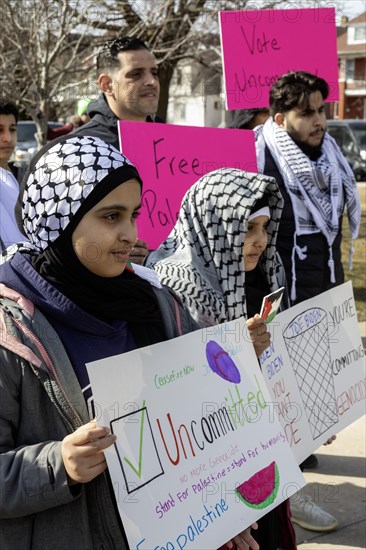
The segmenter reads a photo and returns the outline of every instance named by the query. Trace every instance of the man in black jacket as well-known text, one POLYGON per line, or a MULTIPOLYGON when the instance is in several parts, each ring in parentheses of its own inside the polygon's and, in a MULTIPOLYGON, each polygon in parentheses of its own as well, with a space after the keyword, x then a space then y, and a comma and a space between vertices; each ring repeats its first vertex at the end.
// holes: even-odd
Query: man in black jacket
MULTIPOLYGON (((158 122, 164 121, 155 115, 159 100, 160 88, 157 63, 155 57, 142 40, 129 37, 123 37, 108 41, 103 46, 97 55, 97 68, 98 84, 102 92, 98 99, 90 103, 87 112, 91 120, 76 130, 73 134, 96 136, 119 149, 118 120, 124 120, 158 122)), ((132 261, 141 264, 148 251, 147 243, 139 239, 130 256, 132 261)))
MULTIPOLYGON (((284 199, 284 205, 277 240, 277 248, 284 264, 292 305, 301 302, 344 282, 344 274, 341 259, 342 217, 346 205, 350 224, 352 239, 357 237, 360 219, 360 201, 354 176, 346 160, 335 142, 326 131, 326 119, 324 101, 329 96, 329 87, 325 80, 309 73, 299 71, 288 73, 279 78, 270 90, 270 117, 263 126, 256 127, 256 146, 259 171, 276 178, 284 199)), ((292 520, 306 529, 323 532, 334 530, 338 523, 335 518, 323 510, 308 497, 299 492, 291 498, 292 520)), ((317 465, 316 456, 312 455, 299 466, 303 469, 317 465)))

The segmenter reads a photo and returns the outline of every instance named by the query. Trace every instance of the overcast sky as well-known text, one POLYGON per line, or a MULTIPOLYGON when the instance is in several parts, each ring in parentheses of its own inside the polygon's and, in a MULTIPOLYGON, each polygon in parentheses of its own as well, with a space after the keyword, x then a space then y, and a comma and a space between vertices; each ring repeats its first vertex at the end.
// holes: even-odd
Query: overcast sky
MULTIPOLYGON (((292 7, 297 8, 312 8, 316 7, 323 8, 336 7, 337 11, 337 24, 340 24, 340 15, 346 15, 350 19, 354 18, 366 11, 366 4, 365 0, 334 0, 333 2, 328 0, 275 0, 275 6, 278 2, 278 7, 282 7, 284 9, 288 9, 292 7)), ((263 5, 268 4, 268 0, 249 0, 248 5, 252 7, 252 9, 258 9, 263 5)))
POLYGON ((348 0, 344 2, 344 6, 343 13, 349 17, 351 19, 359 15, 365 11, 366 11, 365 2, 364 0, 348 0))

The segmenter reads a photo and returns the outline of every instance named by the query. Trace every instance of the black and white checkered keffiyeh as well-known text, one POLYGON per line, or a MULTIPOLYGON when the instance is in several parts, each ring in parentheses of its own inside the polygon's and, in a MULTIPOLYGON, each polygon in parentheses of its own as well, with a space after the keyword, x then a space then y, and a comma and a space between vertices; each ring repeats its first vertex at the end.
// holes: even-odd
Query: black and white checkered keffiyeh
POLYGON ((204 176, 190 188, 183 199, 178 219, 170 235, 162 245, 148 256, 147 265, 155 269, 161 282, 173 288, 201 326, 207 326, 236 319, 242 316, 247 317, 243 247, 248 224, 248 219, 254 204, 264 195, 268 200, 271 216, 268 228, 269 239, 267 248, 260 258, 271 292, 280 286, 277 276, 282 269, 284 279, 283 267, 278 257, 275 246, 278 227, 282 210, 283 200, 274 178, 229 168, 214 171, 204 176))
MULTIPOLYGON (((360 220, 360 201, 356 182, 352 171, 334 139, 326 132, 322 146, 322 154, 318 160, 312 161, 297 145, 286 131, 275 123, 273 119, 269 118, 264 125, 256 128, 256 146, 259 171, 263 173, 265 145, 267 145, 283 178, 287 190, 292 202, 296 231, 293 258, 293 275, 294 271, 295 251, 301 259, 306 258, 306 250, 300 249, 296 244, 296 236, 321 232, 327 240, 329 251, 329 265, 331 282, 335 282, 334 273, 334 265, 332 255, 332 245, 339 231, 339 223, 346 204, 352 239, 358 236, 360 220)), ((294 300, 294 287, 291 293, 294 300)))
POLYGON ((11 259, 17 251, 38 254, 44 251, 50 243, 55 241, 60 234, 67 226, 84 201, 99 182, 114 170, 127 165, 133 166, 128 159, 112 146, 96 137, 82 136, 65 136, 53 145, 52 142, 41 151, 32 162, 23 182, 21 192, 21 216, 25 233, 30 242, 18 243, 8 248, 3 256, 3 261, 11 259))

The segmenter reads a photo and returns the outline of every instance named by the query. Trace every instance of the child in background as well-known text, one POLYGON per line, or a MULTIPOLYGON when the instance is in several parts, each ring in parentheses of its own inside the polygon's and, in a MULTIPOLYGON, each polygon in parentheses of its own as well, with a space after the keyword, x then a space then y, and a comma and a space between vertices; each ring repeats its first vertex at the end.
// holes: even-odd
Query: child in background
POLYGON ((14 213, 14 209, 19 193, 19 182, 24 174, 25 168, 16 164, 10 160, 14 152, 17 141, 17 125, 19 114, 17 106, 5 96, 0 96, 0 253, 4 251, 8 246, 19 240, 25 240, 18 228, 15 221, 14 213))

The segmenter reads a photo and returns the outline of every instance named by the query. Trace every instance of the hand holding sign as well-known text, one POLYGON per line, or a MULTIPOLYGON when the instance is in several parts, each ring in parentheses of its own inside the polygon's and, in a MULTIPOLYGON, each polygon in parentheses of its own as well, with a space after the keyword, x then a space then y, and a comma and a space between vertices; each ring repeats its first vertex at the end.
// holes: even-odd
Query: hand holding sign
POLYGON ((110 429, 103 427, 98 427, 95 420, 94 420, 80 427, 74 432, 65 437, 62 442, 61 449, 62 458, 67 475, 69 485, 73 485, 79 483, 88 483, 103 472, 107 466, 103 451, 112 445, 115 441, 116 437, 110 434, 110 429))
POLYGON ((257 357, 259 357, 270 344, 271 336, 270 332, 267 329, 264 319, 260 315, 256 314, 255 316, 251 318, 246 321, 246 326, 249 332, 250 338, 253 344, 257 357))
POLYGON ((246 325, 257 356, 259 358, 266 348, 267 349, 270 344, 271 339, 271 335, 266 326, 270 322, 273 320, 279 309, 284 291, 284 287, 281 287, 280 289, 264 297, 259 315, 257 314, 253 317, 247 320, 246 325))
POLYGON ((228 549, 233 550, 235 547, 239 550, 247 550, 248 547, 254 550, 260 550, 260 546, 256 541, 251 534, 251 529, 258 530, 258 525, 256 522, 240 533, 230 541, 227 544, 228 549))

